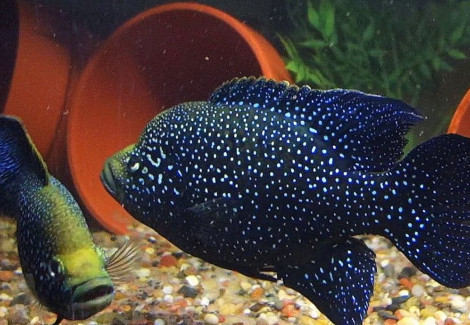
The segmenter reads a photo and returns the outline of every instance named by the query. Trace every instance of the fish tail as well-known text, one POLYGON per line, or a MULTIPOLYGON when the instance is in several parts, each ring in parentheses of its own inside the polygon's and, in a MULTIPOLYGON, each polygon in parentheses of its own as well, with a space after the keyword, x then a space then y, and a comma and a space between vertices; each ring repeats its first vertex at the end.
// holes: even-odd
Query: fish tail
POLYGON ((470 139, 454 134, 449 134, 434 138, 422 144, 415 149, 403 160, 396 167, 393 171, 394 179, 386 183, 388 191, 385 196, 388 201, 389 210, 382 234, 390 239, 407 257, 417 268, 445 286, 456 288, 470 286, 470 139))

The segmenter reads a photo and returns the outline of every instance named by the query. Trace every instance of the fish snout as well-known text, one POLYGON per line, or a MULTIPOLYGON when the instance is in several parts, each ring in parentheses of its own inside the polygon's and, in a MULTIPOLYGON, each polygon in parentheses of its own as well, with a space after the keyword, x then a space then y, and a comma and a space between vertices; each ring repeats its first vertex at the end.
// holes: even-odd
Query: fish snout
POLYGON ((112 281, 109 277, 103 277, 99 278, 94 278, 86 281, 74 287, 69 311, 70 315, 65 315, 65 318, 73 320, 80 320, 88 318, 110 305, 114 297, 115 293, 112 281))
POLYGON ((109 158, 105 163, 100 176, 101 180, 102 183, 108 192, 115 198, 118 191, 117 180, 113 172, 112 163, 109 158))

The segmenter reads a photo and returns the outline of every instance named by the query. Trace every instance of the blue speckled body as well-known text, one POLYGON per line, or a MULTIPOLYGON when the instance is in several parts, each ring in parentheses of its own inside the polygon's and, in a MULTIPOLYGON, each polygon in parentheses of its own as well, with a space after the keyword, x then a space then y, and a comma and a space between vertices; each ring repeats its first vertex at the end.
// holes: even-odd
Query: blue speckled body
POLYGON ((422 119, 413 109, 399 101, 349 90, 318 91, 260 79, 236 79, 221 86, 207 102, 184 103, 158 115, 147 126, 138 142, 109 159, 102 174, 103 183, 134 217, 151 227, 186 252, 223 267, 236 270, 250 276, 272 280, 265 272, 274 272, 284 283, 305 295, 336 324, 358 324, 365 317, 376 270, 373 252, 352 235, 371 233, 386 236, 422 270, 444 284, 456 287, 469 285, 470 253, 453 247, 458 241, 461 247, 470 248, 469 227, 462 222, 469 219, 469 169, 459 168, 470 164, 470 140, 456 136, 445 136, 434 139, 416 149, 403 161, 399 161, 405 142, 403 137, 409 127, 422 119), (454 263, 438 256, 437 250, 453 254, 454 263), (454 234, 444 236, 451 228, 454 234), (451 264, 453 273, 447 271, 451 264))
POLYGON ((296 125, 295 121, 269 111, 255 110, 245 106, 219 106, 200 103, 182 104, 153 121, 148 127, 142 142, 133 153, 137 158, 149 156, 161 163, 157 169, 150 159, 138 160, 139 168, 129 186, 140 195, 134 197, 136 203, 157 201, 150 209, 139 209, 139 213, 149 226, 159 230, 162 235, 192 254, 205 256, 210 260, 222 255, 230 263, 229 268, 237 268, 247 264, 259 271, 283 261, 305 257, 305 247, 315 248, 318 242, 338 237, 364 233, 369 230, 369 209, 360 201, 369 202, 375 200, 373 192, 381 177, 362 173, 358 171, 344 171, 348 161, 312 133, 307 126, 296 125), (198 205, 213 201, 210 209, 216 209, 215 213, 205 213, 201 218, 197 216, 198 205), (212 118, 225 127, 221 129, 207 123, 212 118), (251 125, 246 130, 239 125, 251 125), (346 194, 358 193, 355 198, 346 194), (192 125, 181 129, 180 125, 192 125), (370 186, 375 180, 375 186, 370 186))

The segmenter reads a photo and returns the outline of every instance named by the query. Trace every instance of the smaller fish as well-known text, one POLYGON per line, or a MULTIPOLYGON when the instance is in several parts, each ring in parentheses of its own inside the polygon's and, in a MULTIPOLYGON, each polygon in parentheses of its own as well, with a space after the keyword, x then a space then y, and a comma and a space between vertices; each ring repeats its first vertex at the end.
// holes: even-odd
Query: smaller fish
POLYGON ((19 119, 1 115, 0 120, 0 213, 17 219, 17 241, 21 267, 28 286, 39 303, 58 316, 55 324, 59 324, 63 319, 76 320, 83 320, 106 308, 112 301, 115 293, 113 282, 122 280, 131 268, 136 258, 136 249, 128 243, 119 248, 111 257, 107 258, 103 250, 94 244, 82 212, 69 191, 55 178, 49 174, 45 163, 19 119))

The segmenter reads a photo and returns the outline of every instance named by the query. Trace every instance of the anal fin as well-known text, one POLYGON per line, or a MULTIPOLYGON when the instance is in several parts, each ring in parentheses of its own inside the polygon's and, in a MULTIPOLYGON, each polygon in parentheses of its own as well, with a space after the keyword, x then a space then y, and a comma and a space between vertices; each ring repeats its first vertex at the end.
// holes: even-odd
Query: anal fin
POLYGON ((374 278, 376 271, 375 254, 360 240, 353 238, 349 238, 344 241, 319 247, 305 265, 288 265, 278 272, 278 277, 283 279, 284 285, 297 291, 307 298, 326 316, 336 325, 342 325, 361 324, 367 313, 370 298, 373 292, 374 278))

